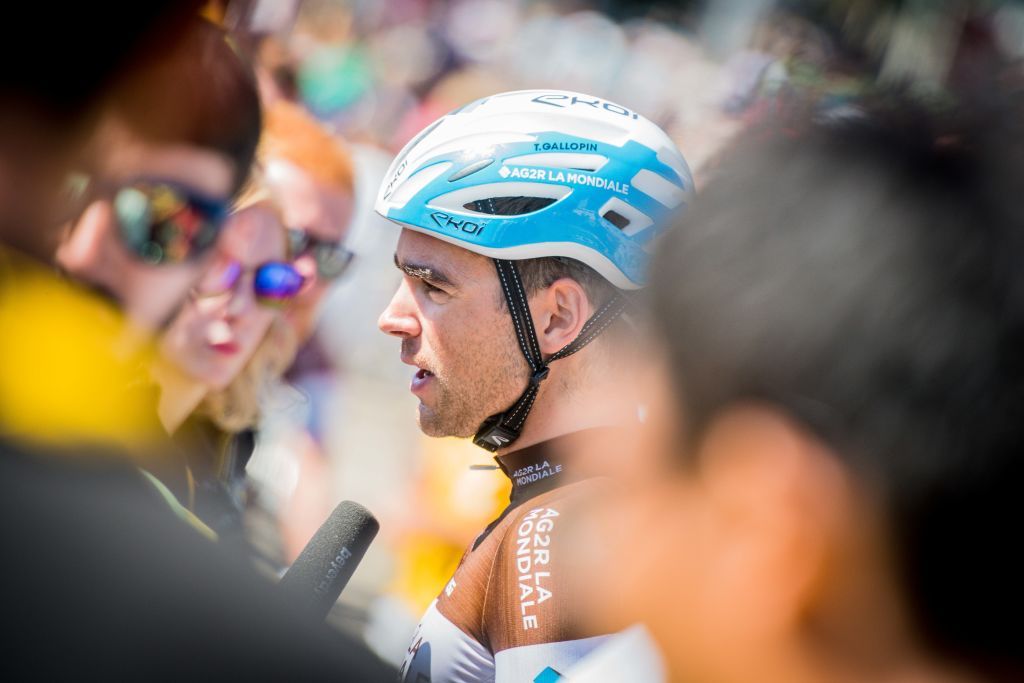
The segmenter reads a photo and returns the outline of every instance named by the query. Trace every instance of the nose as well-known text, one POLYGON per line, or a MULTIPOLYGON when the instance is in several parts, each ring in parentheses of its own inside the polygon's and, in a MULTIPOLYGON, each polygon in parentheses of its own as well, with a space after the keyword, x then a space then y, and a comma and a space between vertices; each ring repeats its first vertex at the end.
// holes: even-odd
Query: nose
POLYGON ((107 241, 112 230, 114 217, 109 201, 97 201, 88 206, 71 228, 66 238, 59 246, 57 252, 57 260, 63 268, 73 275, 91 280, 107 271, 108 249, 107 241))
POLYGON ((414 299, 407 283, 403 282, 399 286, 391 300, 378 319, 378 326, 381 331, 390 335, 405 339, 419 336, 421 332, 421 326, 416 314, 416 309, 414 299))
POLYGON ((254 290, 254 285, 253 280, 254 274, 248 272, 237 282, 231 292, 225 307, 225 315, 228 319, 233 320, 237 319, 253 309, 257 303, 254 290))
POLYGON ((293 265, 298 272, 304 277, 307 288, 313 285, 316 281, 318 275, 316 261, 312 255, 301 255, 293 261, 293 265))

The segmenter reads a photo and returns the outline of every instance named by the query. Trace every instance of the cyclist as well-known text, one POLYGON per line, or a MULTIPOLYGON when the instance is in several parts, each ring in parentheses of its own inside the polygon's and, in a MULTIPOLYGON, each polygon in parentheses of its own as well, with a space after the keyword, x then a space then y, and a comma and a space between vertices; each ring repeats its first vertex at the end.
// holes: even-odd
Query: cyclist
POLYGON ((380 191, 375 210, 404 227, 394 256, 404 280, 378 322, 382 331, 402 339, 402 360, 416 368, 410 389, 419 399, 418 422, 428 436, 472 436, 476 444, 491 452, 513 485, 509 507, 473 542, 451 580, 422 619, 403 668, 406 681, 551 681, 605 638, 577 624, 570 553, 563 535, 576 503, 593 498, 600 489, 598 473, 569 443, 598 435, 629 418, 603 399, 621 390, 614 360, 624 338, 618 319, 626 307, 626 292, 642 287, 648 252, 669 214, 685 206, 693 186, 685 160, 664 131, 635 112, 612 102, 574 92, 535 90, 504 93, 473 102, 439 119, 411 141, 393 162, 380 191))

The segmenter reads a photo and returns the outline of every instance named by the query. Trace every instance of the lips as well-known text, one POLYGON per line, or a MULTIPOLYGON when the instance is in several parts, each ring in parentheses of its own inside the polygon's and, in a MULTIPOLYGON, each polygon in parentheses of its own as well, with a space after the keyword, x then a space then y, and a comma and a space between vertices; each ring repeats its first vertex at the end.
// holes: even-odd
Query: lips
POLYGON ((424 368, 418 368, 412 379, 410 388, 413 394, 418 394, 425 390, 435 378, 434 374, 424 368))
POLYGON ((230 355, 237 353, 240 348, 234 337, 231 327, 224 320, 216 320, 210 327, 207 333, 207 345, 213 350, 221 354, 230 355))
POLYGON ((208 345, 212 350, 225 355, 232 355, 238 352, 241 349, 237 343, 226 341, 227 342, 211 343, 208 345))

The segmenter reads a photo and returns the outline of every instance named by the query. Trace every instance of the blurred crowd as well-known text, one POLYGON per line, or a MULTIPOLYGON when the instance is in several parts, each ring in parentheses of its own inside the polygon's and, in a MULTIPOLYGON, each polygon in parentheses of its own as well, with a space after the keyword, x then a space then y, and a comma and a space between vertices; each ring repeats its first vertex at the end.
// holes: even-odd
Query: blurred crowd
POLYGON ((498 92, 532 89, 572 90, 626 105, 664 130, 689 163, 698 195, 656 257, 630 340, 615 334, 601 352, 623 355, 604 379, 603 414, 643 394, 640 418, 620 433, 579 445, 620 482, 578 528, 587 633, 625 633, 568 680, 788 681, 1022 680, 1019 629, 997 626, 1023 607, 1013 544, 1024 379, 1016 352, 1024 332, 1023 215, 1013 202, 1024 168, 1017 97, 1024 73, 1024 7, 1014 2, 556 2, 525 0, 196 0, 103 10, 95 6, 29 9, 15 22, 51 53, 32 60, 6 46, 0 60, 16 67, 0 91, 0 476, 8 631, 16 632, 4 668, 33 677, 395 679, 418 623, 480 533, 508 504, 512 483, 472 441, 421 434, 397 343, 381 336, 377 320, 409 274, 393 267, 401 228, 373 211, 393 157, 440 116, 498 92), (377 513, 381 534, 324 627, 272 588, 342 499, 356 499, 377 513))

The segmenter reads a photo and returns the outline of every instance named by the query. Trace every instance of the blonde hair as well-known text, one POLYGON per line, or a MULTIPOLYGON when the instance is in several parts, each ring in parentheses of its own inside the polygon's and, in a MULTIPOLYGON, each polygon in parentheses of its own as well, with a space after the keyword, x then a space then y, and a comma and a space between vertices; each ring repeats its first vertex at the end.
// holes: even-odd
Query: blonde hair
POLYGON ((333 135, 298 106, 280 99, 266 108, 264 119, 264 129, 258 151, 259 158, 264 163, 272 159, 279 159, 290 163, 306 172, 315 180, 330 187, 352 193, 354 188, 353 162, 348 147, 340 138, 333 135))
MULTIPOLYGON (((207 417, 223 431, 236 432, 255 426, 260 418, 260 399, 266 392, 284 373, 293 362, 298 349, 297 335, 281 313, 276 313, 270 326, 251 357, 237 376, 223 389, 207 394, 197 409, 197 413, 207 417)), ((255 166, 234 207, 235 212, 256 206, 266 207, 280 217, 280 211, 265 186, 263 174, 259 166, 255 166)), ((285 234, 282 227, 281 240, 287 246, 285 234)))
POLYGON ((224 389, 208 394, 200 405, 197 412, 207 417, 222 430, 236 432, 255 426, 260 418, 260 399, 266 392, 284 373, 292 363, 298 348, 297 336, 289 323, 280 315, 276 315, 263 339, 239 375, 224 389))

